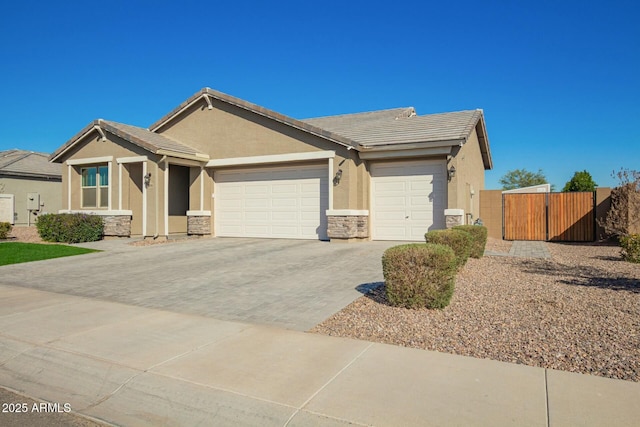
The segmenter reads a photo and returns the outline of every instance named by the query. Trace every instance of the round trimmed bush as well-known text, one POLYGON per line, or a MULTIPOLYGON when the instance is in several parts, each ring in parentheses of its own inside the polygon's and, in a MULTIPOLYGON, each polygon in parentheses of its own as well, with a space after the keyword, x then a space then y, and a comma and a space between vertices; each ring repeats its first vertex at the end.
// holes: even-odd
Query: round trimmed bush
POLYGON ((448 246, 453 250, 457 260, 457 267, 462 268, 466 263, 471 251, 472 241, 472 236, 465 231, 453 228, 451 229, 429 231, 425 236, 426 242, 429 243, 440 244, 448 246))
POLYGON ((451 248, 443 245, 431 244, 408 244, 389 248, 383 253, 382 262, 387 300, 391 305, 408 308, 443 308, 449 305, 454 289, 457 266, 455 254, 451 248))
POLYGON ((481 258, 484 254, 485 249, 487 240, 488 233, 488 229, 484 226, 474 225, 461 225, 453 227, 453 229, 460 230, 464 231, 468 233, 472 236, 472 240, 470 256, 473 258, 481 258))

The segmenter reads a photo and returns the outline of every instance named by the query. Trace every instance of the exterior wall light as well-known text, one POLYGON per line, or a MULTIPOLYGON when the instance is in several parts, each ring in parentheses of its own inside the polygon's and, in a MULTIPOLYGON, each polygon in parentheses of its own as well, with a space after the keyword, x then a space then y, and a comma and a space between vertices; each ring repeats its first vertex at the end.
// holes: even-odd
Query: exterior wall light
POLYGON ((333 177, 333 182, 334 186, 337 186, 339 184, 342 177, 343 172, 342 169, 338 169, 338 170, 336 173, 334 179, 333 177))
POLYGON ((453 165, 449 168, 448 173, 448 177, 449 181, 455 177, 456 171, 455 167, 453 165))
POLYGON ((149 187, 150 183, 151 175, 151 173, 146 173, 148 174, 144 175, 144 183, 145 187, 149 187))

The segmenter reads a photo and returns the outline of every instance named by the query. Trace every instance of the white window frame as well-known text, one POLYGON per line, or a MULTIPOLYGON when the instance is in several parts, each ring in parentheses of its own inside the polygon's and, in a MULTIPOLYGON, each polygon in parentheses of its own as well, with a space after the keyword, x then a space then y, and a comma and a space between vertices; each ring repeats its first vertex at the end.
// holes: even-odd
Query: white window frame
POLYGON ((104 163, 103 164, 87 165, 80 168, 81 203, 81 208, 84 209, 90 208, 97 209, 110 209, 111 176, 108 163, 104 163), (95 186, 83 186, 83 172, 88 169, 95 169, 95 186), (95 206, 86 206, 84 198, 85 189, 95 189, 96 193, 95 199, 96 201, 95 206), (107 191, 107 200, 102 200, 101 193, 101 189, 105 188, 105 186, 101 184, 101 176, 100 169, 106 169, 106 175, 107 183, 106 187, 107 191))

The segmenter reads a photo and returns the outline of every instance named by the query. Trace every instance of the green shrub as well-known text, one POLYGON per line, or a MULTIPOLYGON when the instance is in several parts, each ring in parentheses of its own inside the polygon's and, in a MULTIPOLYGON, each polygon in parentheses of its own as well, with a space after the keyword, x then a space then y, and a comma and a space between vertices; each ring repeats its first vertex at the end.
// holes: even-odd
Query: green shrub
POLYGON ((455 276, 457 269, 456 257, 452 249, 444 245, 430 244, 408 244, 389 248, 383 253, 382 262, 386 295, 390 305, 411 308, 443 308, 449 305, 454 290, 455 276))
POLYGON ((9 234, 10 233, 12 229, 12 225, 8 222, 0 222, 0 239, 7 239, 9 234))
POLYGON ((474 258, 481 258, 484 254, 485 249, 487 240, 488 233, 488 229, 484 226, 474 225, 459 225, 452 228, 468 232, 471 235, 472 239, 470 256, 474 258))
POLYGON ((621 250, 621 254, 624 260, 634 263, 640 263, 640 234, 632 234, 620 238, 621 250))
POLYGON ((38 217, 36 225, 40 236, 43 240, 51 242, 77 243, 95 241, 102 239, 104 226, 102 218, 96 215, 78 214, 45 214, 38 217))
POLYGON ((471 252, 472 236, 464 230, 452 229, 430 231, 424 235, 427 243, 441 244, 451 247, 456 257, 457 263, 457 267, 460 268, 464 266, 471 252))

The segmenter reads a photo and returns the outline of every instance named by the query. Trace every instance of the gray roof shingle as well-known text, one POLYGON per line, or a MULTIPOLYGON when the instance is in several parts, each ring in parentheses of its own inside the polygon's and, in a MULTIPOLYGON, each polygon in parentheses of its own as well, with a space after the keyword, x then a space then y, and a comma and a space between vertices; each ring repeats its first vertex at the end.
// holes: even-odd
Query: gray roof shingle
POLYGON ((0 152, 0 175, 4 175, 53 179, 61 179, 62 172, 60 164, 53 164, 48 161, 48 154, 37 152, 14 149, 0 152))
POLYGON ((74 145, 97 126, 104 130, 146 150, 152 153, 157 154, 162 151, 166 151, 187 156, 196 156, 204 159, 208 159, 208 155, 201 153, 197 150, 183 143, 174 140, 164 135, 155 133, 143 128, 107 120, 99 119, 93 121, 72 138, 54 152, 50 157, 50 161, 59 161, 60 156, 68 149, 74 145))
POLYGON ((200 155, 204 157, 208 157, 197 150, 182 143, 174 140, 164 135, 155 133, 143 128, 116 122, 104 120, 99 120, 100 124, 105 130, 130 142, 154 153, 163 150, 167 150, 172 152, 184 154, 192 156, 200 155))
POLYGON ((147 129, 115 122, 99 120, 93 122, 52 154, 51 159, 56 162, 64 152, 97 126, 145 149, 154 153, 164 150, 207 159, 208 156, 182 143, 158 133, 164 127, 197 102, 205 100, 211 109, 211 99, 218 100, 325 139, 361 151, 385 150, 397 145, 394 149, 407 149, 412 144, 424 144, 435 147, 437 142, 452 146, 465 142, 475 127, 479 126, 478 134, 485 167, 490 169, 492 165, 491 157, 482 110, 471 110, 418 116, 413 107, 407 107, 361 113, 331 116, 298 120, 235 97, 204 87, 147 129))
POLYGON ((375 112, 324 117, 302 120, 305 122, 344 136, 353 140, 365 147, 372 147, 384 145, 411 143, 463 140, 467 138, 482 116, 482 110, 471 110, 418 116, 412 107, 402 109, 386 110, 375 112))

